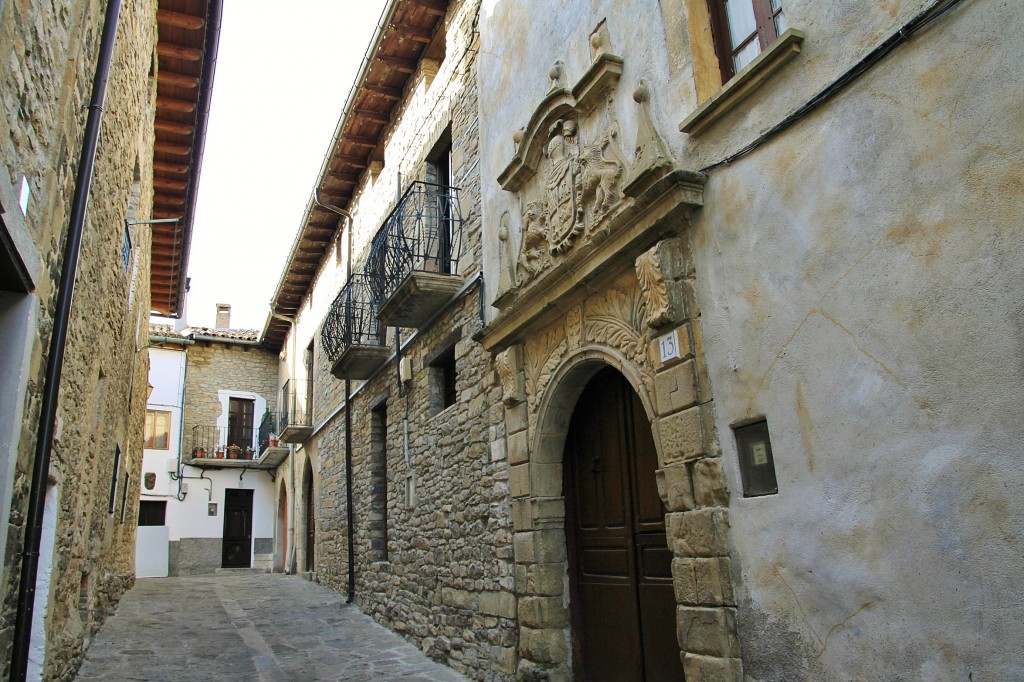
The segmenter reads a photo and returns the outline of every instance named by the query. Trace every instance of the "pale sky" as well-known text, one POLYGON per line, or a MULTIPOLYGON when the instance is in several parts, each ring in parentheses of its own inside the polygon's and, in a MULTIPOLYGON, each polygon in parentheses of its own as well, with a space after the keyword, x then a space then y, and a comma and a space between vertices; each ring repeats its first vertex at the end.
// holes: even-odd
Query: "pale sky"
POLYGON ((231 327, 262 330, 269 311, 269 303, 297 231, 341 111, 384 6, 384 0, 225 0, 217 67, 194 225, 189 268, 191 288, 187 303, 187 323, 193 326, 213 326, 217 302, 232 305, 231 327))

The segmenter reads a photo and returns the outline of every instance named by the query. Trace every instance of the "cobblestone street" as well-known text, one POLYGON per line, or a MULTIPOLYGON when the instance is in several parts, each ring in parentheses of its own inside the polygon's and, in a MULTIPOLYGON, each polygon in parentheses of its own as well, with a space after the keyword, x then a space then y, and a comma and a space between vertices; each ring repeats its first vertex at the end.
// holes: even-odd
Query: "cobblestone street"
POLYGON ((93 640, 76 680, 142 680, 153 681, 204 680, 219 681, 350 680, 459 681, 465 679, 450 669, 427 659, 416 647, 382 627, 331 590, 296 577, 266 574, 247 574, 138 580, 93 640))

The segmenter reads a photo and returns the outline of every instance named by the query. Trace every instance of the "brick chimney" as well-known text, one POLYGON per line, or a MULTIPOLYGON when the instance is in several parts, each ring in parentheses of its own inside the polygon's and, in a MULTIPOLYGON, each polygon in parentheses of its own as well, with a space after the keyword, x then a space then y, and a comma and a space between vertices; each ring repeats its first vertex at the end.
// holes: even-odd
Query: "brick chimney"
POLYGON ((216 304, 216 316, 215 329, 230 329, 230 316, 231 306, 228 304, 216 304))

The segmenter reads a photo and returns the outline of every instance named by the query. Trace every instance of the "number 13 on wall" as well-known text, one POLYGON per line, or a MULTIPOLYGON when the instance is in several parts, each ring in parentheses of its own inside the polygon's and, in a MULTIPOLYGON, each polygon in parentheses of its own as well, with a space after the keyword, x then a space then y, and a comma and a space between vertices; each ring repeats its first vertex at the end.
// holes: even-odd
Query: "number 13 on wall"
POLYGON ((662 364, 673 359, 678 359, 680 356, 678 336, 676 329, 659 338, 660 357, 662 364))

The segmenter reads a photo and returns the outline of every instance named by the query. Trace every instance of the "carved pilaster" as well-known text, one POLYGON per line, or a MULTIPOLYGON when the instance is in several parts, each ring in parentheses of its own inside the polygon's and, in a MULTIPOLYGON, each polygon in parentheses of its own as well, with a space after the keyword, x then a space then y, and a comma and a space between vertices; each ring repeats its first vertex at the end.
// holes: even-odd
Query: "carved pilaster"
POLYGON ((686 275, 686 264, 684 244, 680 238, 665 239, 638 257, 635 262, 636 273, 643 297, 647 326, 653 329, 679 324, 687 318, 685 299, 685 291, 683 281, 686 275))
POLYGON ((517 344, 496 355, 496 365, 502 388, 502 398, 506 406, 512 407, 526 400, 523 365, 523 350, 521 345, 517 344))

